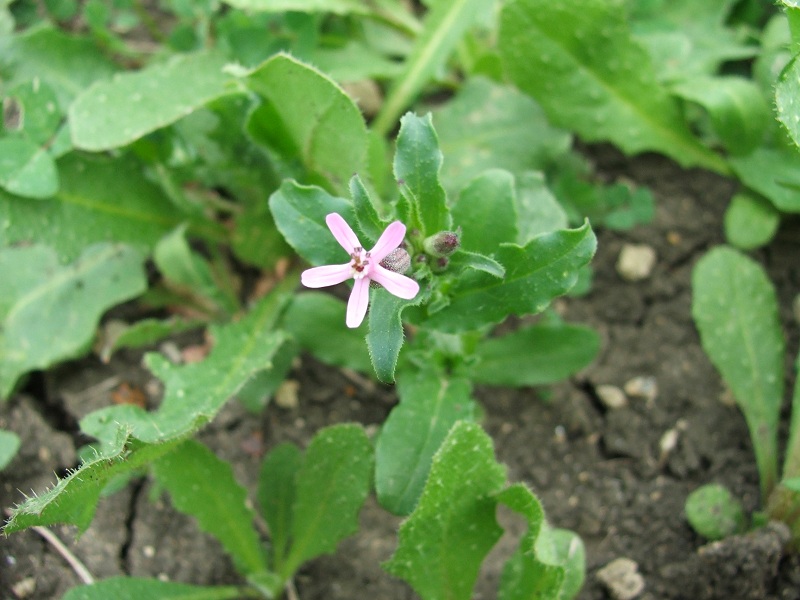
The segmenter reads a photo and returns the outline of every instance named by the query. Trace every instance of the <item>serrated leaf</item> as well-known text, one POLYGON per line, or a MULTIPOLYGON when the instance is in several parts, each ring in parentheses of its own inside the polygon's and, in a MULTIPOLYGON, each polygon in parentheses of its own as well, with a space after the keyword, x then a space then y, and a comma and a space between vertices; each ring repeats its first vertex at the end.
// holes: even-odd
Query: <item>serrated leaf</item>
POLYGON ((320 360, 328 364, 350 368, 365 373, 371 372, 371 363, 364 339, 367 328, 366 323, 355 329, 344 327, 346 311, 346 303, 328 294, 320 292, 305 292, 294 297, 284 315, 282 325, 297 341, 301 347, 311 353, 320 360))
POLYGON ((565 379, 587 366, 597 355, 600 345, 600 337, 594 329, 585 326, 563 324, 559 325, 538 324, 530 327, 523 328, 506 335, 483 340, 476 349, 477 362, 470 367, 470 374, 475 382, 493 385, 510 386, 529 386, 549 384, 565 379))
POLYGON ((742 505, 731 493, 727 488, 719 484, 706 484, 692 492, 687 498, 685 506, 685 511, 687 519, 694 530, 707 539, 714 541, 742 532, 746 526, 745 514, 742 505))
POLYGON ((164 63, 152 65, 139 71, 119 74, 109 80, 96 82, 76 98, 68 110, 73 144, 78 148, 91 151, 100 151, 124 146, 151 132, 173 123, 207 103, 233 91, 229 86, 232 78, 223 72, 226 60, 222 55, 211 53, 200 53, 191 55, 176 55, 164 63))
POLYGON ((258 485, 258 502, 269 529, 274 564, 276 568, 285 560, 288 549, 292 524, 292 509, 295 499, 295 476, 303 462, 302 452, 292 443, 283 443, 272 449, 265 457, 261 467, 258 485))
POLYGON ((20 438, 16 433, 9 431, 0 429, 0 470, 4 469, 9 464, 16 454, 20 445, 20 438))
POLYGON ((461 244, 465 250, 491 256, 498 252, 501 243, 516 243, 518 237, 517 224, 518 216, 516 211, 515 182, 513 175, 507 171, 499 169, 491 169, 475 177, 462 189, 457 201, 451 211, 453 225, 462 229, 461 244))
POLYGON ((466 378, 451 378, 433 370, 425 370, 417 373, 406 373, 398 379, 398 394, 401 401, 392 411, 383 426, 376 445, 375 487, 380 504, 394 514, 407 515, 414 509, 428 477, 433 456, 455 423, 460 420, 471 421, 474 417, 475 404, 471 397, 471 384, 466 378))
MULTIPOLYGON (((141 164, 129 157, 112 160, 88 158, 71 154, 58 161, 61 186, 55 198, 32 202, 0 193, 0 247, 18 243, 46 243, 56 250, 62 262, 74 260, 89 245, 103 241, 127 243, 147 255, 162 236, 187 219, 170 202, 161 191, 144 177, 141 164)), ((192 223, 191 232, 214 239, 222 239, 221 231, 214 226, 192 223)))
POLYGON ((0 398, 7 398, 19 377, 30 370, 48 367, 61 360, 74 357, 84 351, 94 335, 100 317, 108 308, 143 293, 147 286, 141 254, 122 245, 101 244, 90 247, 71 265, 61 266, 55 251, 42 245, 0 249, 0 368, 0 398))
POLYGON ((255 374, 269 368, 271 358, 285 340, 284 333, 272 330, 287 300, 288 291, 280 288, 260 301, 246 316, 237 322, 223 326, 212 325, 209 330, 215 345, 203 362, 179 366, 173 365, 160 355, 148 354, 145 360, 152 372, 164 382, 165 390, 161 405, 157 410, 148 412, 132 405, 114 406, 91 413, 81 421, 81 430, 99 440, 97 456, 63 479, 52 489, 34 498, 29 499, 15 509, 5 529, 8 533, 32 526, 71 522, 84 531, 91 522, 99 496, 106 483, 117 475, 133 472, 164 455, 212 419, 226 402, 255 374))
POLYGON ((288 55, 280 54, 271 58, 254 70, 243 81, 268 103, 252 113, 248 129, 258 140, 278 148, 284 153, 299 157, 308 170, 323 177, 338 191, 346 191, 348 182, 353 174, 364 170, 368 142, 366 125, 358 108, 342 89, 326 75, 288 55))
POLYGON ((699 143, 685 123, 674 101, 658 83, 647 53, 635 40, 627 24, 622 0, 565 0, 555 3, 548 0, 516 0, 505 5, 501 13, 499 48, 507 74, 518 87, 538 101, 553 124, 571 129, 588 141, 612 141, 628 154, 652 150, 664 153, 685 166, 700 166, 726 173, 727 167, 722 159, 699 143))
POLYGON ((401 192, 412 205, 415 217, 423 235, 431 235, 450 228, 451 221, 446 204, 446 194, 438 179, 443 159, 430 113, 422 118, 408 112, 402 119, 394 160, 394 175, 400 186, 401 192))
POLYGON ((453 198, 468 181, 489 168, 505 169, 516 175, 531 170, 543 170, 551 165, 556 158, 567 153, 570 147, 571 137, 569 133, 551 126, 540 106, 530 98, 512 87, 500 85, 482 77, 470 77, 459 90, 456 96, 433 113, 444 161, 441 173, 442 183, 453 198))
POLYGON ((576 282, 578 269, 588 263, 593 256, 596 246, 596 239, 587 222, 578 229, 566 230, 540 235, 523 246, 512 244, 501 245, 495 257, 507 269, 503 280, 481 272, 465 272, 454 285, 451 303, 445 308, 428 318, 426 326, 449 332, 465 331, 501 321, 510 314, 520 315, 541 312, 552 299, 569 291, 576 282))
POLYGON ((543 530, 546 526, 543 509, 537 498, 522 484, 516 483, 497 494, 496 500, 523 516, 528 524, 528 528, 521 538, 518 549, 508 560, 503 568, 497 600, 529 600, 534 598, 544 600, 559 600, 565 573, 563 568, 555 564, 544 561, 538 547, 543 530))
POLYGON ((320 555, 334 552, 339 542, 358 530, 358 514, 369 492, 373 463, 373 449, 361 425, 343 424, 322 429, 315 435, 306 451, 304 461, 296 476, 296 490, 292 513, 291 546, 285 562, 276 569, 286 579, 292 576, 302 563, 320 555))
POLYGON ((684 79, 671 86, 672 92, 685 99, 699 104, 708 112, 712 129, 729 153, 736 155, 746 155, 761 144, 772 118, 771 111, 759 88, 753 81, 739 77, 729 76, 727 77, 698 77, 690 79, 684 79))
POLYGON ((233 586, 220 587, 202 586, 196 586, 153 579, 120 576, 103 580, 90 585, 74 587, 64 595, 63 600, 108 600, 112 598, 116 600, 142 600, 146 598, 157 598, 161 600, 236 600, 242 598, 243 592, 242 588, 233 586))
POLYGON ((789 63, 782 72, 778 80, 775 90, 775 101, 779 119, 790 135, 795 144, 800 146, 800 62, 796 56, 789 63))
POLYGON ((452 0, 448 2, 438 2, 431 5, 424 19, 422 31, 418 34, 411 52, 404 62, 404 69, 393 83, 379 112, 372 124, 374 130, 385 135, 394 127, 396 120, 411 104, 427 82, 443 68, 456 46, 467 31, 477 20, 480 15, 492 6, 492 0, 452 0))
POLYGON ((768 200, 752 192, 742 191, 733 196, 724 216, 724 228, 727 241, 735 247, 745 250, 750 250, 764 245, 770 242, 775 234, 780 223, 780 214, 768 200))
POLYGON ((451 430, 433 459, 429 477, 416 508, 409 518, 400 525, 398 548, 384 567, 390 573, 407 581, 424 600, 444 599, 469 600, 482 560, 503 533, 495 521, 495 502, 492 496, 501 489, 505 481, 505 468, 495 462, 491 439, 476 423, 458 422, 451 430))
POLYGON ((245 575, 266 570, 266 557, 253 524, 255 514, 247 504, 247 491, 235 480, 231 465, 217 457, 210 449, 195 440, 188 440, 152 464, 152 472, 158 483, 168 491, 174 508, 195 518, 200 529, 214 536, 231 556, 239 571, 245 575))
POLYGON ((781 211, 795 213, 800 212, 800 159, 800 153, 786 150, 761 146, 747 156, 733 156, 729 158, 732 169, 744 184, 768 199, 781 211))
POLYGON ((706 254, 695 266, 692 276, 692 314, 700 335, 703 348, 730 388, 746 419, 752 440, 761 481, 762 497, 766 497, 777 481, 777 428, 783 391, 783 372, 784 342, 778 314, 778 306, 774 289, 763 269, 755 262, 731 248, 717 247, 706 254))
POLYGON ((326 224, 325 218, 328 213, 337 213, 352 226, 356 223, 352 204, 347 200, 333 196, 321 188, 314 186, 304 186, 290 180, 284 182, 278 190, 271 195, 269 204, 278 229, 287 241, 301 257, 313 265, 340 264, 347 262, 348 255, 336 241, 326 224))
POLYGON ((3 138, 0 142, 0 186, 10 193, 29 198, 48 198, 58 191, 58 174, 52 156, 42 147, 27 139, 3 138))
POLYGON ((370 290, 370 307, 368 315, 369 329, 366 338, 370 359, 376 375, 379 380, 385 383, 390 383, 394 381, 394 374, 404 337, 401 313, 408 306, 419 304, 422 300, 422 294, 418 294, 415 300, 407 301, 390 294, 384 289, 370 290))

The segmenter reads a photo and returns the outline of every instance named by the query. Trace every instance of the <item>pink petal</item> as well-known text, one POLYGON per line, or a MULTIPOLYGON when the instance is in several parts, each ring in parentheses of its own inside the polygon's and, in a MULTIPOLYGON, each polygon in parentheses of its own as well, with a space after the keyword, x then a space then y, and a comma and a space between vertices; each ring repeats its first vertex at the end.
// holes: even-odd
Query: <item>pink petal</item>
POLYGON ((400 245, 405 237, 406 229, 405 225, 399 221, 395 221, 388 225, 370 252, 371 260, 377 263, 384 259, 389 253, 400 245))
POLYGON ((419 284, 414 280, 401 274, 390 271, 378 265, 373 265, 370 271, 370 278, 381 285, 392 294, 403 299, 409 300, 414 298, 419 291, 419 284))
POLYGON ((328 265, 311 268, 302 272, 301 277, 301 283, 305 286, 311 288, 317 288, 335 285, 349 279, 352 275, 352 269, 350 263, 340 265, 328 265))
POLYGON ((354 249, 361 246, 357 237, 345 220, 337 213, 331 213, 326 216, 326 222, 331 232, 339 243, 348 253, 352 253, 354 249))
POLYGON ((346 320, 347 327, 352 328, 357 328, 362 322, 367 311, 369 296, 369 278, 366 277, 356 280, 347 305, 346 320))

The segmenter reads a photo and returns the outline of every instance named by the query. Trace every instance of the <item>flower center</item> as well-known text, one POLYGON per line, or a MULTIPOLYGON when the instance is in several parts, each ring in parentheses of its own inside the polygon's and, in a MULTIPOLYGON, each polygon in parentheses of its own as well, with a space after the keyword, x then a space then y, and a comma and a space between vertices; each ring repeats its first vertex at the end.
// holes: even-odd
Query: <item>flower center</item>
POLYGON ((364 251, 364 249, 360 247, 356 247, 350 255, 351 257, 351 263, 352 275, 354 279, 361 279, 369 274, 370 253, 364 251))

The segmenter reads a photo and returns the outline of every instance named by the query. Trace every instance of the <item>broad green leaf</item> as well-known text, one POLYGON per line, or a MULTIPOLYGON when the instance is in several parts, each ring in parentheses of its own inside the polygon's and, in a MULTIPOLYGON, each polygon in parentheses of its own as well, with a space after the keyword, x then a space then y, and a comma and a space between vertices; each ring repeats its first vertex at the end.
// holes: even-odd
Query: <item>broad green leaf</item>
POLYGON ((390 573, 407 581, 424 600, 444 599, 455 600, 469 600, 481 562, 503 532, 495 521, 495 502, 492 496, 502 488, 505 482, 505 468, 495 462, 491 439, 476 423, 458 422, 451 430, 433 459, 429 477, 416 508, 409 518, 400 525, 398 548, 384 567, 390 573))
POLYGON ((26 139, 10 138, 1 138, 0 143, 0 187, 10 193, 29 198, 46 198, 56 193, 58 189, 58 174, 52 156, 43 148, 33 142, 26 139))
POLYGON ((384 223, 380 218, 370 195, 359 176, 356 174, 351 178, 349 186, 355 209, 355 215, 360 228, 372 243, 377 241, 388 223, 384 223))
POLYGON ((549 384, 565 379, 587 366, 597 355, 600 344, 599 334, 592 328, 576 325, 556 325, 538 324, 501 336, 483 340, 476 349, 477 362, 470 367, 470 376, 477 383, 506 386, 529 386, 549 384))
POLYGON ((346 304, 332 295, 320 292, 307 292, 295 295, 283 316, 282 327, 295 338, 302 348, 327 364, 345 367, 366 373, 370 373, 372 369, 370 359, 364 339, 368 327, 363 323, 358 329, 345 328, 346 304))
POLYGON ((499 46, 506 73, 519 88, 539 102, 553 124, 571 129, 588 141, 611 141, 630 154, 651 150, 664 153, 686 166, 700 166, 727 173, 727 166, 721 158, 700 144, 686 125, 676 103, 659 84, 647 53, 634 39, 626 19, 622 0, 516 0, 506 4, 502 10, 499 37, 499 46))
POLYGON ((741 191, 733 196, 724 216, 724 222, 725 234, 727 241, 736 247, 745 250, 754 249, 769 243, 775 234, 780 223, 780 214, 770 202, 761 196, 747 191, 741 191))
POLYGON ((717 541, 744 531, 746 527, 746 520, 742 505, 731 493, 727 488, 719 484, 706 484, 692 492, 686 500, 685 511, 687 519, 694 530, 708 540, 717 541))
POLYGON ((505 274, 505 270, 503 266, 495 260, 490 257, 477 253, 464 250, 460 250, 450 257, 449 267, 454 269, 467 268, 478 270, 498 278, 503 278, 505 274))
POLYGON ((215 279, 210 266, 203 257, 192 251, 186 238, 186 226, 182 225, 165 236, 154 248, 153 259, 156 265, 167 281, 167 285, 189 296, 212 314, 232 315, 238 308, 238 303, 236 298, 222 289, 215 279))
POLYGON ((484 172, 473 179, 463 188, 451 212, 454 226, 462 228, 461 245, 466 250, 492 256, 496 254, 501 243, 517 243, 518 234, 514 176, 506 170, 493 169, 484 172))
POLYGON ((152 472, 158 483, 168 491, 174 508, 195 518, 200 529, 214 536, 231 556, 238 570, 245 575, 265 570, 267 566, 265 553, 253 524, 255 513, 247 504, 247 492, 235 479, 231 465, 217 457, 209 448, 194 440, 187 440, 170 453, 156 461, 152 467, 152 472))
POLYGON ((497 84, 481 77, 472 77, 466 81, 455 97, 433 113, 444 161, 441 173, 442 183, 453 198, 467 182, 488 168, 503 168, 516 175, 531 170, 543 170, 551 166, 556 158, 567 153, 570 147, 571 137, 566 131, 552 127, 538 104, 514 88, 497 84))
POLYGON ((586 550, 582 540, 575 532, 565 529, 553 528, 546 521, 543 526, 535 549, 544 563, 561 567, 564 573, 564 578, 558 596, 558 600, 570 600, 577 597, 584 583, 586 575, 586 550))
POLYGON ((446 204, 446 194, 439 180, 439 174, 443 159, 438 143, 436 132, 433 127, 431 115, 420 117, 408 112, 401 120, 401 124, 394 161, 394 175, 400 186, 401 192, 411 203, 422 234, 427 236, 450 228, 450 218, 446 204))
POLYGON ((775 89, 775 101, 779 120, 787 130, 795 144, 800 146, 800 62, 796 56, 786 67, 781 74, 775 89))
POLYGON ((60 266, 57 255, 51 248, 40 245, 0 249, 0 358, 0 398, 7 398, 19 378, 28 371, 48 367, 59 361, 77 356, 88 348, 102 314, 109 308, 144 292, 147 286, 141 254, 122 245, 101 244, 89 247, 73 264, 60 266))
POLYGON ((522 484, 516 483, 501 491, 495 498, 498 502, 507 506, 524 517, 529 527, 521 539, 518 548, 505 564, 502 572, 498 596, 498 600, 528 600, 534 598, 545 600, 559 600, 561 588, 564 581, 564 569, 557 565, 546 561, 540 555, 539 546, 540 538, 546 525, 543 510, 536 496, 522 484))
POLYGON ((325 178, 336 191, 345 191, 352 174, 365 170, 368 141, 366 125, 357 106, 333 80, 315 69, 287 55, 280 54, 268 60, 249 74, 243 81, 265 100, 265 104, 252 113, 248 129, 255 139, 277 148, 283 153, 300 159, 309 171, 325 178))
MULTIPOLYGON (((797 375, 800 371, 800 353, 798 353, 795 364, 794 372, 796 377, 791 405, 791 419, 789 439, 786 449, 786 455, 783 470, 784 485, 788 485, 786 479, 791 478, 800 478, 800 384, 797 375)), ((800 491, 796 489, 793 491, 800 491)))
MULTIPOLYGON (((45 243, 57 250, 61 262, 74 260, 89 245, 103 241, 127 243, 147 255, 162 236, 186 219, 169 201, 160 189, 145 179, 140 164, 128 157, 113 160, 88 158, 70 154, 59 161, 60 189, 55 198, 32 202, 0 193, 0 247, 18 243, 45 243)), ((214 239, 222 240, 222 232, 215 227, 204 223, 193 224, 190 232, 214 239)))
POLYGON ((369 328, 366 338, 369 355, 377 378, 384 383, 390 383, 394 381, 394 374, 404 337, 401 313, 408 306, 418 304, 422 301, 422 292, 415 299, 410 301, 404 300, 390 294, 384 289, 370 290, 370 307, 368 315, 369 328))
POLYGON ((569 291, 576 283, 578 269, 590 262, 596 247, 596 239, 588 223, 577 229, 564 230, 538 236, 523 246, 512 244, 501 245, 495 257, 506 269, 505 277, 501 279, 479 272, 465 272, 454 285, 451 302, 447 307, 433 315, 426 322, 426 326, 449 332, 464 331, 499 322, 511 314, 519 315, 542 312, 552 299, 569 291))
POLYGON ((566 212, 547 186, 544 176, 541 172, 525 172, 516 177, 516 184, 515 205, 518 216, 517 225, 519 232, 516 242, 523 246, 537 235, 567 228, 569 224, 566 212))
POLYGON ((288 550, 292 520, 292 509, 295 499, 295 476, 302 464, 303 456, 299 449, 291 443, 283 443, 272 449, 265 457, 261 467, 258 485, 258 502, 269 529, 274 569, 284 561, 288 550))
POLYGON ((272 330, 288 299, 288 290, 278 289, 264 299, 239 321, 224 326, 212 325, 209 329, 214 345, 206 359, 198 363, 176 366, 157 354, 147 354, 146 363, 152 372, 164 382, 165 390, 162 402, 157 410, 148 412, 131 405, 110 407, 91 413, 81 421, 82 431, 99 440, 97 456, 58 482, 54 488, 26 501, 15 509, 5 529, 10 532, 36 525, 70 523, 85 531, 91 521, 100 495, 106 483, 117 475, 131 473, 163 456, 212 419, 227 401, 255 374, 269 368, 272 357, 285 340, 285 335, 272 330))
POLYGON ((761 481, 762 498, 766 497, 777 481, 777 428, 783 391, 784 341, 778 315, 778 307, 774 289, 763 269, 755 262, 731 248, 717 247, 706 254, 695 266, 692 277, 693 302, 692 314, 700 335, 703 348, 730 388, 746 419, 752 439, 761 481))
POLYGON ((380 504, 394 514, 407 515, 414 509, 427 479, 433 456, 455 423, 460 420, 471 421, 474 417, 475 404, 471 397, 471 384, 466 378, 450 378, 442 373, 429 369, 419 372, 405 373, 398 378, 398 394, 401 401, 392 411, 382 427, 376 446, 375 488, 380 504))
POLYGON ((16 114, 17 127, 10 127, 7 118, 4 124, 7 133, 23 137, 38 145, 43 145, 51 141, 59 127, 64 116, 59 109, 57 97, 51 86, 37 78, 20 84, 7 91, 4 103, 6 115, 12 106, 16 114))
POLYGON ((786 212, 800 213, 800 153, 762 146, 747 156, 737 156, 728 158, 732 168, 744 184, 768 199, 780 210, 786 212))
POLYGON ((165 63, 153 65, 139 71, 120 74, 109 80, 97 82, 83 92, 70 106, 69 117, 73 143, 78 148, 91 151, 106 150, 126 145, 151 132, 173 123, 207 103, 232 91, 230 86, 231 76, 224 73, 225 57, 211 53, 200 53, 192 55, 176 55, 165 63))
POLYGON ((403 63, 391 59, 371 46, 356 40, 348 40, 342 47, 318 47, 311 50, 309 57, 309 61, 322 71, 338 82, 358 82, 369 79, 385 80, 395 78, 403 69, 403 63))
POLYGON ((358 530, 358 514, 369 492, 373 466, 373 450, 370 442, 361 426, 352 424, 343 424, 322 429, 315 435, 306 451, 302 466, 296 475, 295 499, 292 512, 291 545, 285 561, 277 570, 285 579, 291 577, 302 563, 321 555, 334 552, 339 542, 358 530))
POLYGON ((9 431, 0 429, 0 471, 6 467, 9 464, 16 454, 20 445, 20 439, 16 433, 9 431))
POLYGON ((238 600, 247 596, 241 587, 229 586, 224 587, 196 586, 179 583, 162 581, 158 579, 149 579, 119 576, 103 580, 90 585, 78 586, 71 589, 64 595, 63 600, 130 600, 156 599, 163 600, 238 600))
POLYGON ((750 80, 739 77, 729 76, 727 77, 699 77, 682 80, 671 86, 672 92, 678 96, 702 106, 708 113, 712 129, 728 152, 735 155, 746 155, 762 143, 768 125, 772 119, 771 110, 757 85, 750 80))
POLYGON ((326 214, 336 212, 355 229, 355 216, 352 204, 347 200, 333 196, 321 188, 314 186, 304 186, 288 179, 270 198, 270 208, 278 229, 292 248, 303 258, 313 265, 343 264, 349 261, 347 253, 337 242, 328 228, 325 220, 326 214))
POLYGON ((385 136, 395 126, 397 118, 409 107, 423 88, 445 65, 456 46, 470 27, 476 22, 478 16, 492 5, 492 0, 452 0, 448 2, 438 2, 431 5, 425 17, 422 30, 417 37, 410 55, 404 60, 404 69, 391 86, 379 113, 372 124, 373 129, 385 136))

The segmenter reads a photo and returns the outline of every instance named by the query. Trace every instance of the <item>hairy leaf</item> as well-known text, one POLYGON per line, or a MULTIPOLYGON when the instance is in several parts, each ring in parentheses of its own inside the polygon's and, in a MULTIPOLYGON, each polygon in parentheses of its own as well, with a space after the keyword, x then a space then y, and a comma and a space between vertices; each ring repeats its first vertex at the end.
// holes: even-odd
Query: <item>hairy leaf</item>
POLYGON ((289 545, 292 522, 292 509, 295 499, 295 476, 302 464, 303 456, 299 449, 292 443, 283 443, 272 449, 265 457, 261 467, 258 485, 258 502, 269 529, 274 563, 273 568, 277 569, 285 560, 289 545))
POLYGON ((492 169, 484 172, 473 179, 463 188, 452 211, 453 225, 462 228, 461 245, 466 250, 492 256, 497 253, 502 243, 516 243, 518 238, 515 185, 514 176, 507 171, 499 169, 492 169))
POLYGON ((797 213, 800 211, 800 153, 793 151, 761 146, 747 156, 740 156, 730 157, 729 161, 735 173, 744 184, 768 199, 781 211, 797 213))
POLYGON ((421 303, 423 296, 421 292, 414 300, 407 301, 390 294, 384 289, 370 290, 369 328, 366 338, 368 350, 372 365, 379 380, 385 383, 391 383, 394 379, 395 370, 404 339, 404 335, 401 314, 405 307, 421 303))
POLYGON ((795 144, 800 146, 800 61, 796 56, 785 68, 781 74, 775 90, 775 101, 779 119, 790 135, 795 144))
POLYGON ((108 600, 112 598, 116 600, 141 600, 147 598, 157 598, 161 600, 238 600, 245 596, 242 588, 231 586, 222 587, 202 586, 196 586, 172 582, 166 582, 156 579, 149 579, 119 576, 103 580, 90 585, 74 587, 64 595, 63 600, 108 600))

